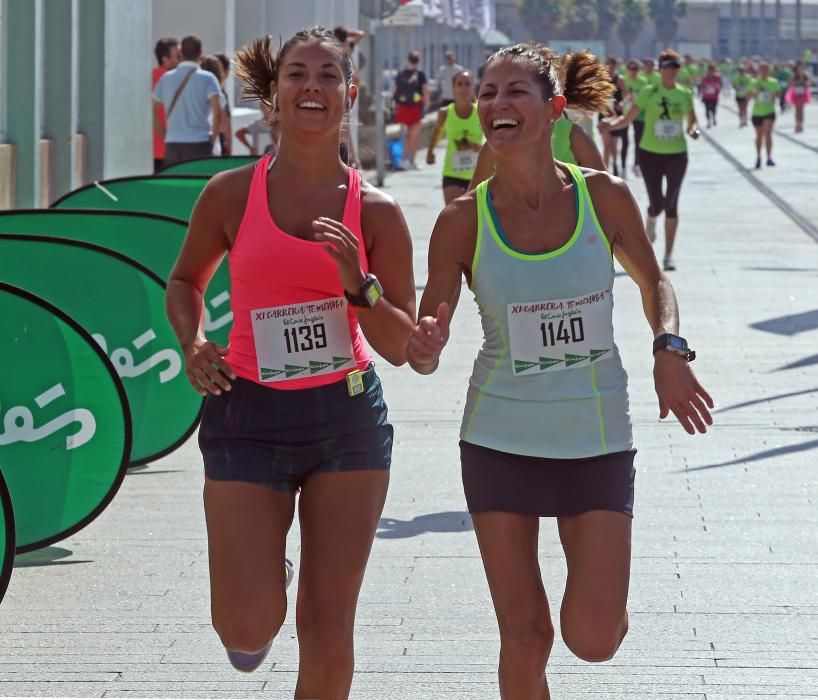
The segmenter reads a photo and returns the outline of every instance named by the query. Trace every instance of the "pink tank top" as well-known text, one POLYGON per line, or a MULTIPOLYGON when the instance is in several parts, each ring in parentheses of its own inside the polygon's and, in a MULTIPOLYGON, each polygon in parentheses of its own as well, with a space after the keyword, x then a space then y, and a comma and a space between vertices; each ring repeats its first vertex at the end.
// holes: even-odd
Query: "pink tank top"
MULTIPOLYGON (((302 240, 281 230, 273 220, 268 206, 266 178, 271 155, 258 160, 250 187, 246 209, 229 256, 233 324, 229 338, 229 350, 226 360, 238 376, 275 389, 290 390, 311 388, 339 381, 355 369, 365 369, 371 361, 354 309, 347 304, 336 264, 320 242, 302 240)), ((347 195, 342 222, 359 240, 362 270, 369 272, 361 228, 361 178, 357 170, 350 168, 347 195)))

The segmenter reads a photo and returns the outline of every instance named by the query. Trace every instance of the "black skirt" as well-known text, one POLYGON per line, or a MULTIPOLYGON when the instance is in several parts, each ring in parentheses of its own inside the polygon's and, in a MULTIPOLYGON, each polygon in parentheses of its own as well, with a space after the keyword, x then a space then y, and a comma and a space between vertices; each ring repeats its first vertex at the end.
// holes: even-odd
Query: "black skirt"
POLYGON ((469 512, 504 512, 543 517, 572 516, 595 510, 607 510, 621 512, 633 517, 635 471, 633 464, 636 451, 632 450, 580 459, 555 459, 527 456, 498 451, 460 440, 463 485, 469 512))

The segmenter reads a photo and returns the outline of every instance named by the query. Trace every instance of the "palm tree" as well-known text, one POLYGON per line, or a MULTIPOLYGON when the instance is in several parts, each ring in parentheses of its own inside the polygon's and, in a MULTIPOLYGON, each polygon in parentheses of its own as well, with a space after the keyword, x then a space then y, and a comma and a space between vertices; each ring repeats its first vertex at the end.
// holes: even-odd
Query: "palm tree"
POLYGON ((557 36, 566 21, 568 11, 571 5, 570 0, 519 0, 521 16, 533 39, 541 41, 546 41, 557 36))
POLYGON ((631 58, 631 46, 639 35, 646 21, 648 12, 644 0, 623 0, 622 5, 622 15, 618 27, 618 34, 625 47, 625 59, 631 58))
POLYGON ((649 5, 651 18, 655 21, 657 37, 663 46, 669 46, 675 42, 676 37, 678 30, 678 18, 685 16, 687 7, 685 0, 650 0, 649 5))

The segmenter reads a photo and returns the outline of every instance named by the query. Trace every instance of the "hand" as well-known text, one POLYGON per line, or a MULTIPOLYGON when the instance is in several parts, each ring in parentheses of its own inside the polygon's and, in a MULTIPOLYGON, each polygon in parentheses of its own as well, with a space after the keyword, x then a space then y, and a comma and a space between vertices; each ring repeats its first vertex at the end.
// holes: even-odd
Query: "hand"
POLYGON ((444 302, 438 305, 436 317, 428 316, 422 317, 408 341, 407 346, 407 357, 414 368, 430 366, 436 363, 449 338, 450 314, 450 309, 448 304, 444 302))
POLYGON ((324 241, 323 247, 336 263, 343 288, 350 294, 357 294, 360 290, 365 278, 361 265, 358 239, 345 225, 328 217, 320 217, 313 222, 313 226, 316 231, 315 237, 317 241, 324 241))
POLYGON ((659 399, 660 419, 665 419, 672 411, 687 433, 692 434, 708 432, 706 426, 714 424, 709 409, 714 409, 714 402, 697 380, 685 358, 670 351, 660 350, 655 354, 654 378, 656 391, 659 399))
POLYGON ((204 397, 209 393, 219 395, 224 391, 230 391, 232 387, 227 378, 235 381, 236 375, 232 369, 223 359, 229 348, 199 338, 191 345, 184 349, 186 374, 194 389, 204 397))
POLYGON ((609 118, 605 118, 598 123, 598 130, 602 133, 609 133, 612 129, 611 123, 609 118))
POLYGON ((434 152, 431 150, 427 151, 426 162, 429 165, 434 165, 436 161, 436 157, 434 152))
POLYGON ((691 138, 696 139, 698 139, 701 134, 700 130, 697 126, 693 126, 688 129, 688 134, 691 138))

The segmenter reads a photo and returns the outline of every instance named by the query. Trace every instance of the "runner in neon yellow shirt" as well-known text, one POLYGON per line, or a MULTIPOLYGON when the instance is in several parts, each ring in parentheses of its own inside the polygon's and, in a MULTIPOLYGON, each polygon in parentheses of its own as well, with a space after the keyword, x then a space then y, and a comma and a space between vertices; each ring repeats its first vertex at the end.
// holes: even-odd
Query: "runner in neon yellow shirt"
POLYGON ((781 88, 777 79, 771 76, 769 64, 765 62, 760 65, 759 74, 750 87, 749 97, 753 99, 752 121, 756 134, 755 142, 757 155, 755 169, 761 169, 761 161, 762 141, 766 147, 768 167, 776 165, 771 156, 772 148, 772 132, 776 115, 776 101, 781 88))

